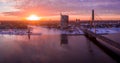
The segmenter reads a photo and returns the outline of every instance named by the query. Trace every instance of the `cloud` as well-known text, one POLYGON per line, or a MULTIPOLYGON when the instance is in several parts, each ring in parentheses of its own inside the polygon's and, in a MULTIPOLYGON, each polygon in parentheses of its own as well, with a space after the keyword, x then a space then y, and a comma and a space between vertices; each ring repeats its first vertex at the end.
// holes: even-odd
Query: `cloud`
POLYGON ((20 9, 36 8, 39 10, 42 10, 41 7, 44 7, 43 11, 44 10, 50 10, 55 11, 53 10, 61 12, 63 11, 64 13, 64 11, 66 12, 69 11, 67 12, 72 11, 85 10, 89 10, 93 8, 98 8, 96 9, 100 8, 102 10, 108 8, 110 8, 112 11, 113 8, 117 8, 117 10, 120 10, 120 8, 118 8, 120 3, 120 0, 98 0, 100 1, 96 0, 21 0, 19 4, 21 4, 17 7, 20 9))
POLYGON ((95 12, 101 15, 106 13, 107 14, 118 14, 116 15, 120 14, 120 9, 119 4, 120 6, 120 0, 1 0, 0 3, 1 6, 0 7, 4 8, 5 7, 9 8, 7 9, 5 9, 1 11, 0 12, 2 12, 2 14, 7 15, 21 16, 22 14, 22 16, 27 15, 31 13, 36 13, 43 16, 50 16, 50 15, 52 16, 57 15, 61 12, 68 14, 75 15, 91 14, 91 9, 95 9, 96 10, 95 12), (10 7, 11 9, 10 11, 9 9, 10 7))
POLYGON ((6 16, 12 15, 13 16, 17 16, 24 15, 24 13, 18 12, 4 12, 1 14, 4 14, 6 16))

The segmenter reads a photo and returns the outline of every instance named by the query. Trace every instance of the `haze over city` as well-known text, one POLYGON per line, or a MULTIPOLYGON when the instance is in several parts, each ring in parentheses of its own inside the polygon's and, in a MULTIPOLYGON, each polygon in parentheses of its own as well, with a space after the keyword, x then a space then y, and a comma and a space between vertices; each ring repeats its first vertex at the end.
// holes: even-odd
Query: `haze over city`
POLYGON ((0 0, 0 63, 120 63, 120 0, 0 0))
MULTIPOLYGON (((33 14, 37 15, 38 17, 42 17, 41 20, 48 20, 50 19, 55 20, 59 20, 60 16, 60 13, 66 14, 70 16, 70 20, 75 20, 76 18, 82 20, 91 20, 91 10, 93 9, 95 10, 95 14, 101 18, 103 20, 120 20, 120 11, 119 13, 120 9, 119 4, 120 4, 120 0, 1 0, 0 3, 0 20, 24 20, 29 16, 33 14)), ((96 18, 96 20, 99 20, 99 18, 96 18)))

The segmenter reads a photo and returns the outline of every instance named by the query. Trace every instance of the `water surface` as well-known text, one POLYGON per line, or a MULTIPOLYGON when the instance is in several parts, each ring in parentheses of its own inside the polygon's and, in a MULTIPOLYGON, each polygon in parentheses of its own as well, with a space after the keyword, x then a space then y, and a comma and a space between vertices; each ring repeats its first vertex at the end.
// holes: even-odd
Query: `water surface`
POLYGON ((86 38, 85 36, 81 35, 73 36, 65 35, 61 34, 58 30, 55 30, 43 28, 37 27, 38 28, 34 28, 33 31, 35 33, 43 33, 40 35, 0 35, 0 63, 115 63, 117 62, 110 57, 110 56, 105 53, 97 46, 91 41, 86 38))

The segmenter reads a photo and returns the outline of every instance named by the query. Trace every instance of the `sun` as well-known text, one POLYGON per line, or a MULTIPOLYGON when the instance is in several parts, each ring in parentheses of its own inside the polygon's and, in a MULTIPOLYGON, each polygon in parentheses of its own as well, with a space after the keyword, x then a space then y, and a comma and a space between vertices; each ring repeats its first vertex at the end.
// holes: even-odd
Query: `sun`
POLYGON ((25 19, 32 21, 42 20, 40 19, 42 18, 36 15, 33 14, 29 16, 25 19))

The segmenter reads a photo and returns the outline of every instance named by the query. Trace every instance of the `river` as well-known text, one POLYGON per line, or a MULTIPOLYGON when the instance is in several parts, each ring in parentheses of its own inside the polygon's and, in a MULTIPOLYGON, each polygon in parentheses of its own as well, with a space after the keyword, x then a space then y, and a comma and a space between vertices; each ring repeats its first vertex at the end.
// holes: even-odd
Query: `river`
MULTIPOLYGON (((61 34, 61 32, 57 30, 53 29, 49 29, 40 27, 34 27, 32 31, 34 33, 42 33, 39 35, 13 35, 1 34, 0 37, 0 63, 115 63, 117 62, 113 59, 101 49, 91 41, 88 39, 83 35, 76 35, 78 36, 72 35, 65 35, 61 34)), ((114 39, 115 40, 119 40, 118 36, 116 36, 117 34, 115 36, 114 38, 112 35, 108 36, 107 34, 106 37, 109 37, 114 39)))

